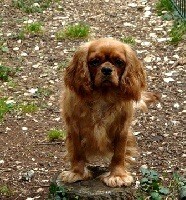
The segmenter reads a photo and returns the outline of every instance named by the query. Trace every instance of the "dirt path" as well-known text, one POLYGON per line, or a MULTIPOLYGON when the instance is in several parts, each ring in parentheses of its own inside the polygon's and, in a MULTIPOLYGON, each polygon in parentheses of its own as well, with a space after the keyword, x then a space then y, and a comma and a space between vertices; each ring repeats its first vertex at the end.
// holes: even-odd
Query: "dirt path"
POLYGON ((88 40, 71 40, 57 41, 54 34, 65 25, 78 22, 84 22, 90 25, 91 31, 89 39, 96 37, 113 37, 118 39, 131 36, 135 39, 136 43, 135 48, 139 56, 143 61, 147 71, 149 90, 159 91, 162 95, 161 103, 156 106, 151 108, 147 114, 140 115, 134 126, 134 131, 137 137, 141 153, 137 163, 136 171, 137 169, 136 181, 139 177, 139 167, 145 165, 162 173, 167 173, 167 177, 170 178, 175 170, 184 175, 186 165, 185 136, 184 117, 185 109, 184 105, 185 63, 180 64, 175 67, 173 65, 177 60, 184 57, 184 41, 177 46, 171 46, 166 41, 168 37, 167 33, 170 29, 171 25, 171 21, 163 21, 156 13, 154 4, 155 0, 149 1, 125 1, 115 0, 71 1, 69 0, 64 3, 57 2, 53 3, 45 10, 41 13, 36 13, 28 14, 20 10, 15 8, 10 0, 0 1, 0 64, 14 69, 18 68, 16 73, 9 82, 0 81, 0 98, 7 97, 16 104, 33 103, 38 107, 37 111, 25 114, 17 110, 13 110, 8 114, 0 124, 0 188, 5 185, 9 188, 10 194, 6 197, 2 195, 2 199, 25 199, 29 200, 40 199, 47 199, 48 188, 51 178, 56 172, 64 167, 63 157, 65 152, 63 141, 56 143, 47 143, 47 132, 52 128, 59 129, 63 129, 63 124, 59 112, 59 96, 62 89, 61 85, 63 66, 71 56, 77 46, 82 42, 88 40), (26 38, 21 38, 20 31, 25 24, 34 21, 41 21, 44 29, 42 33, 34 35, 26 34, 26 38), (26 182, 23 177, 23 173, 31 170, 34 172, 33 178, 26 182))

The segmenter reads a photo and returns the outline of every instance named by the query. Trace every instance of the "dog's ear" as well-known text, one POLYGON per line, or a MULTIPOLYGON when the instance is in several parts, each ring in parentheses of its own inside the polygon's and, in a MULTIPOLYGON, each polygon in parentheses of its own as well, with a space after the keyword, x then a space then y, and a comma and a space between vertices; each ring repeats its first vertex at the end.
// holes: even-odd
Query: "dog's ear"
POLYGON ((142 64, 137 57, 134 51, 128 45, 124 45, 125 50, 126 54, 126 68, 124 74, 122 75, 121 82, 121 88, 124 93, 124 97, 127 99, 132 100, 130 99, 137 101, 141 98, 141 93, 146 87, 146 75, 142 64))
POLYGON ((86 96, 86 94, 91 92, 91 81, 89 72, 87 64, 87 58, 89 45, 87 44, 85 45, 80 47, 75 53, 69 65, 66 70, 65 76, 64 77, 65 85, 75 92, 77 94, 81 96, 86 96))

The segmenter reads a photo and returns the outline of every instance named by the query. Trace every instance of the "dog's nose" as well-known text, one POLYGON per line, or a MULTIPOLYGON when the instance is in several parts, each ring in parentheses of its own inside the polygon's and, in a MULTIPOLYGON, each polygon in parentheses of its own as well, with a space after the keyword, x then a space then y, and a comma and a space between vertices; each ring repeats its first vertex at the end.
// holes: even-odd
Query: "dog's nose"
POLYGON ((112 69, 108 67, 103 67, 101 70, 101 72, 105 75, 111 75, 112 71, 112 69))

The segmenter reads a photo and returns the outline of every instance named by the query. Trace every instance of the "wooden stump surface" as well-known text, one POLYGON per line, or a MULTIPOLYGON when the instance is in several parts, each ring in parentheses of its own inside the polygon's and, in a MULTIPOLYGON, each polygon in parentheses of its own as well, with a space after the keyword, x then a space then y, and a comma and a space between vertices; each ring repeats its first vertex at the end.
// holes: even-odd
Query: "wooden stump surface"
MULTIPOLYGON (((80 181, 75 183, 67 184, 62 182, 58 177, 59 177, 59 172, 54 178, 52 182, 58 186, 60 187, 64 187, 65 189, 65 195, 67 199, 92 200, 135 200, 135 191, 134 186, 129 187, 113 188, 109 187, 102 183, 98 177, 98 176, 107 171, 107 169, 106 168, 98 167, 90 167, 89 169, 92 171, 93 175, 93 179, 85 181, 80 181)), ((63 195, 58 195, 61 196, 61 200, 63 200, 63 195)))

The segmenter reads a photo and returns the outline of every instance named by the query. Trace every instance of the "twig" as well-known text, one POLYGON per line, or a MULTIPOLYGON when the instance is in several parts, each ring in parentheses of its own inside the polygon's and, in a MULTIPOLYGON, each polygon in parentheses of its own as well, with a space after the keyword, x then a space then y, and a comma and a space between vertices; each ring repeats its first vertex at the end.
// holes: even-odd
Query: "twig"
POLYGON ((62 142, 45 142, 41 143, 37 143, 37 145, 49 145, 62 144, 62 142))
POLYGON ((177 60, 172 66, 172 68, 174 68, 179 65, 180 61, 181 60, 177 60))
POLYGON ((8 172, 13 170, 10 168, 6 169, 4 168, 0 168, 0 172, 8 172))
POLYGON ((36 185, 38 186, 33 186, 34 188, 43 187, 49 187, 51 185, 36 185))
POLYGON ((175 62, 172 66, 172 68, 173 68, 179 65, 184 65, 186 63, 186 59, 182 58, 181 58, 175 62))

